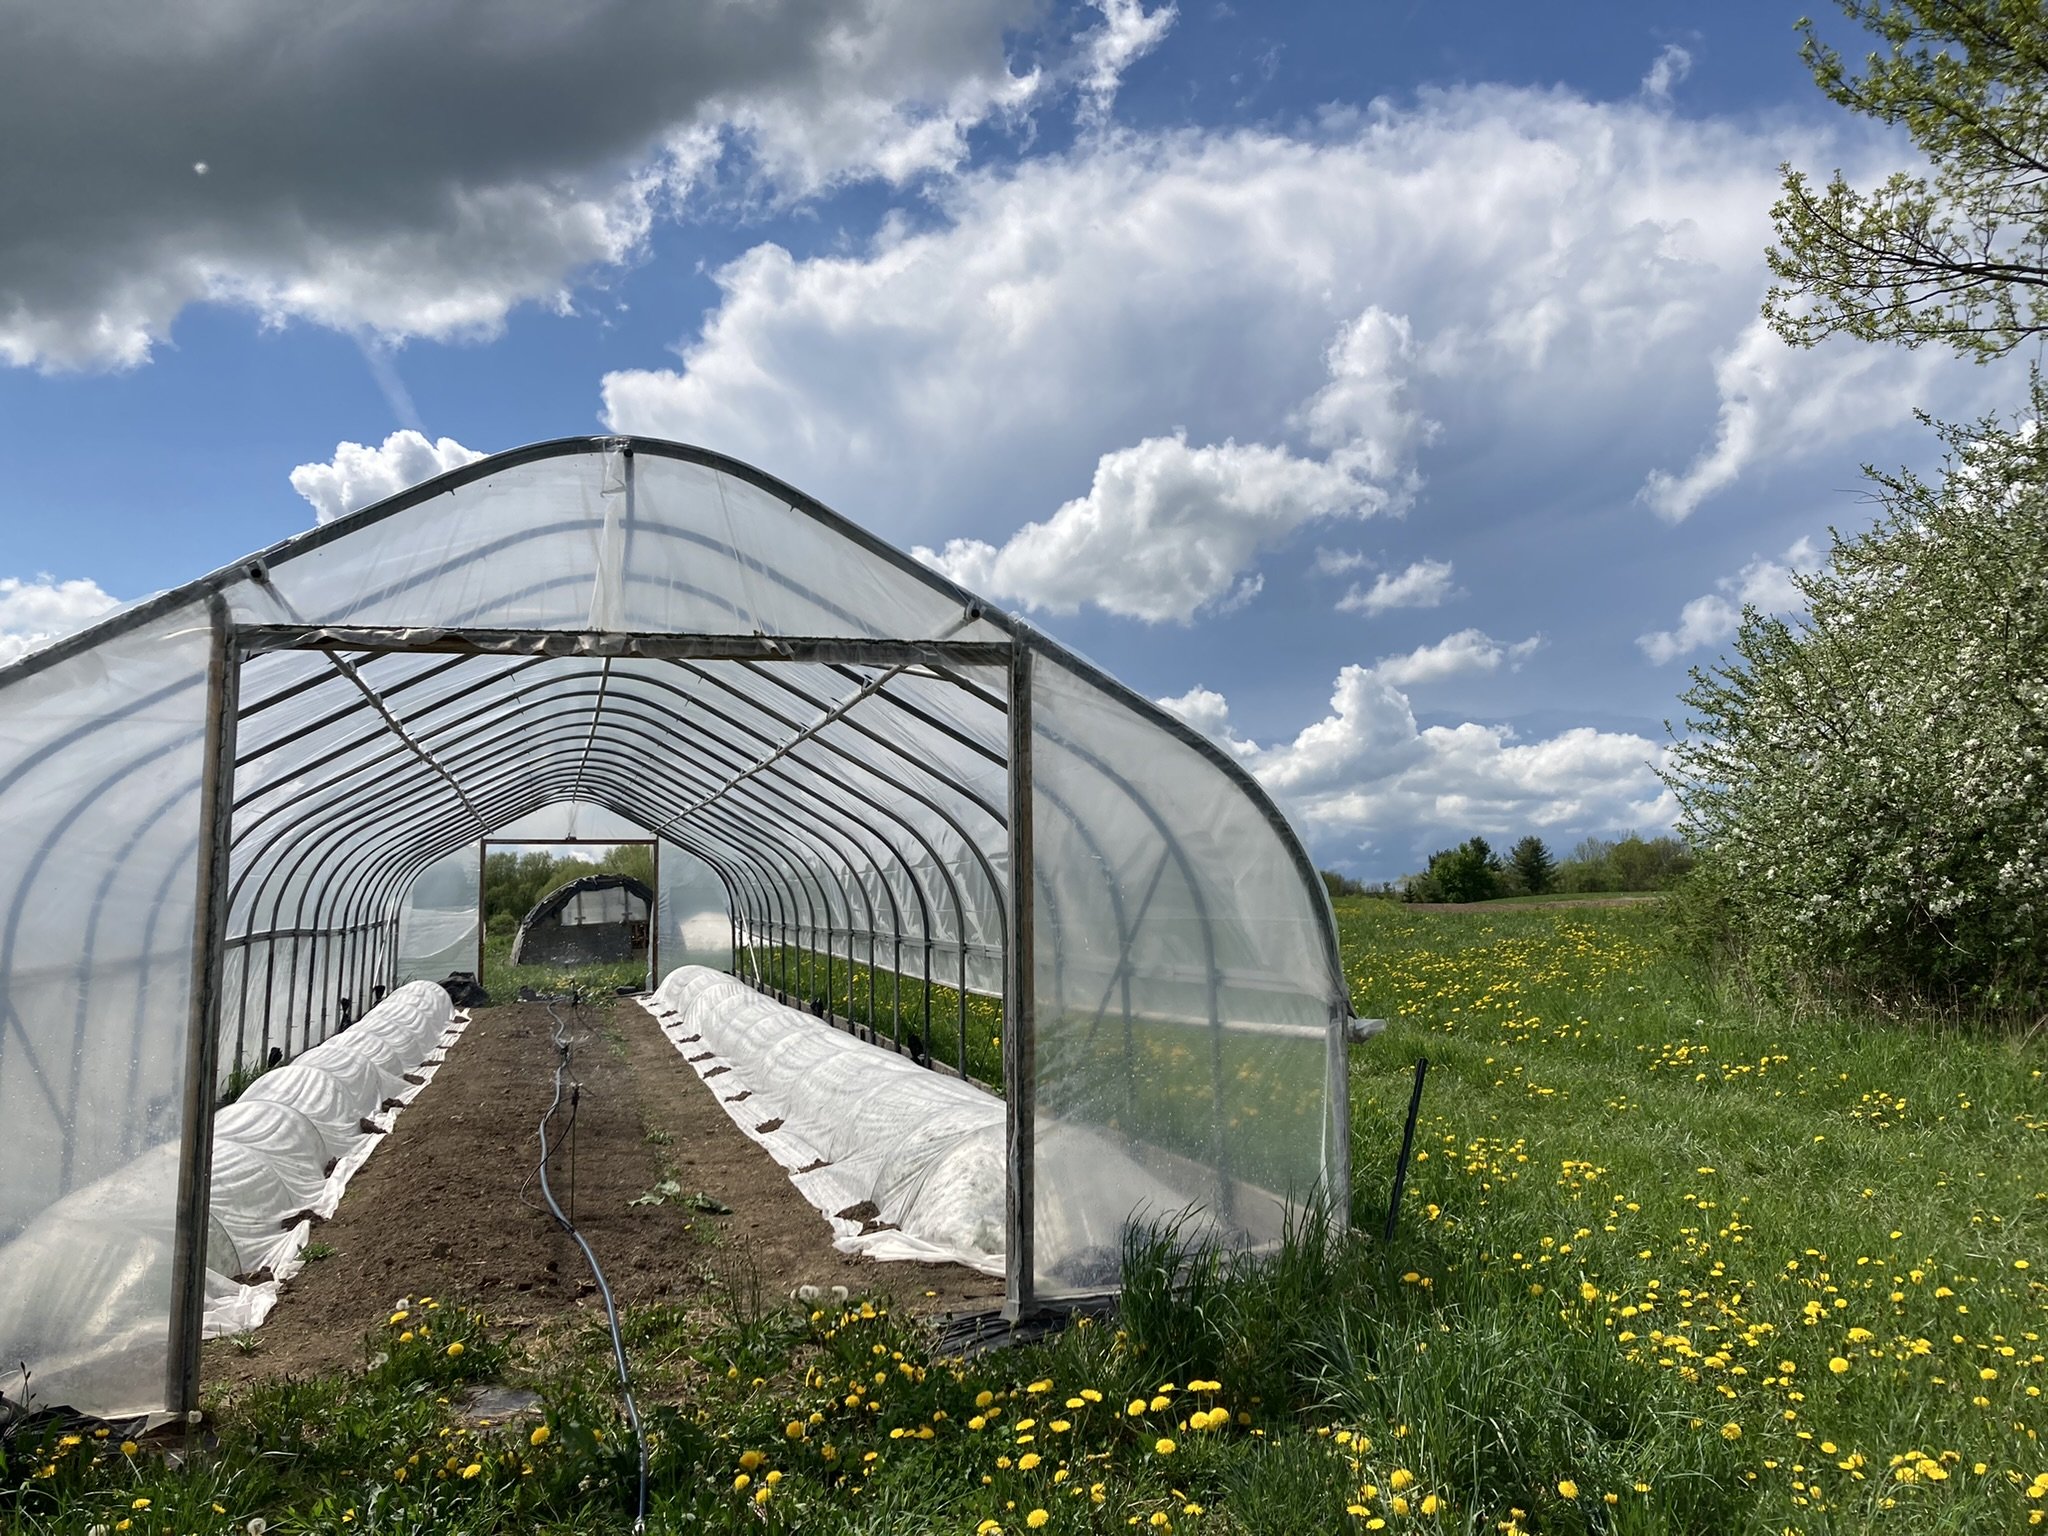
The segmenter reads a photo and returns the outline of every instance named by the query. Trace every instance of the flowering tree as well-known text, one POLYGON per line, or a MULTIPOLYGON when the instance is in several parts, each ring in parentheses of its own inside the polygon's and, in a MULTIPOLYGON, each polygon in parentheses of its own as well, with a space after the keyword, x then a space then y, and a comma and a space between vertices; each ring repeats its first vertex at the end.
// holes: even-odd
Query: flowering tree
POLYGON ((1729 662, 1691 674, 1687 727, 1667 778, 1682 803, 1681 830, 1701 856, 1701 877, 1752 954, 1810 975, 1834 976, 1886 997, 1932 996, 1980 1008, 2040 1007, 2048 998, 2048 485, 2048 436, 2035 428, 2048 410, 2048 391, 2036 380, 2031 418, 2011 429, 1990 421, 1942 431, 1950 449, 1939 481, 1873 474, 1884 516, 1856 538, 1835 537, 1828 566, 1800 581, 1810 612, 1794 622, 1748 612, 1729 662))
POLYGON ((2048 13, 2038 0, 1836 0, 1877 42, 1859 74, 1804 21, 1804 58, 1824 93, 1850 112, 1901 130, 1925 159, 1925 172, 1901 170, 1868 191, 1858 191, 1837 171, 1823 187, 1789 166, 1784 169, 1784 195, 1773 210, 1776 240, 1767 257, 1778 280, 1765 304, 1765 317, 1787 341, 1808 346, 1835 332, 1915 346, 1931 342, 1986 359, 2048 332, 2048 206, 2041 194, 2048 158, 2048 13))

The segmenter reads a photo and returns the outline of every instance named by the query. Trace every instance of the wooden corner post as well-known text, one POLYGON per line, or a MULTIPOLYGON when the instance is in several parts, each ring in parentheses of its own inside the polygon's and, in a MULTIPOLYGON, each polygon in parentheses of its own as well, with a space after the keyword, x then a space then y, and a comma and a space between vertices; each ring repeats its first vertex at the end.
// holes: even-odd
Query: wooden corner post
POLYGON ((1006 1268, 1005 1316, 1015 1321, 1035 1311, 1035 1096, 1036 1056, 1033 804, 1033 742, 1032 649, 1020 637, 1012 641, 1009 672, 1008 943, 1004 998, 1002 1056, 1007 1113, 1006 1268))
POLYGON ((170 1303, 166 1406, 183 1416, 198 1408, 221 989, 223 977, 241 656, 225 600, 216 593, 209 605, 211 645, 207 674, 205 734, 201 771, 192 962, 188 1012, 182 1128, 170 1303))

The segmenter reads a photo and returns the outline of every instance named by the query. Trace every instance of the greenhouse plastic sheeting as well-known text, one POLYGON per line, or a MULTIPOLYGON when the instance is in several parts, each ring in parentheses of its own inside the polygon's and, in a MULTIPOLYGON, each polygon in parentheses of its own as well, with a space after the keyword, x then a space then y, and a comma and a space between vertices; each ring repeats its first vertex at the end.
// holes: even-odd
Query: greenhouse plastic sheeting
POLYGON ((700 965, 719 970, 731 969, 732 957, 733 917, 726 889, 711 866, 679 846, 665 843, 659 849, 657 948, 654 974, 660 976, 682 965, 700 965))
MULTIPOLYGON (((646 1005, 737 1126, 791 1173, 791 1182, 833 1227, 838 1249, 882 1260, 951 1261, 992 1274, 1004 1273, 1005 1113, 1002 1101, 971 1083, 937 1072, 787 1006, 722 973, 688 966, 672 972, 646 1005), (877 1214, 866 1222, 837 1213, 871 1202, 877 1214)), ((1042 1210, 1038 1241, 1061 1255, 1066 1291, 1113 1288, 1124 1235, 1133 1222, 1179 1220, 1190 1239, 1217 1235, 1227 1230, 1211 1213, 1191 1206, 1180 1188, 1144 1168, 1109 1136, 1071 1130, 1042 1146, 1041 1178, 1050 1175, 1062 1194, 1042 1210)))
POLYGON ((1083 1247, 1068 1247, 1057 1209, 1068 1198, 1063 1168, 1102 1185, 1143 1170, 1122 1194, 1098 1192, 1110 1205, 1140 1206, 1160 1183, 1173 1192, 1167 1204, 1202 1209, 1244 1246, 1265 1247, 1279 1240, 1288 1204, 1319 1196, 1349 1129, 1330 1111, 1331 1081, 1345 1070, 1341 1044, 1332 1044, 1330 1003, 1302 984, 1320 965, 1318 932, 1299 920, 1300 894, 1273 826, 1249 801, 1216 794, 1206 759, 1180 741, 1160 739, 1097 684, 1067 668, 1045 662, 1034 669, 1034 783, 1041 891, 1036 953, 1036 1273, 1041 1295, 1092 1287, 1104 1266, 1097 1232, 1082 1232, 1083 1247), (1061 808, 1110 804, 1120 797, 1129 807, 1126 817, 1061 815, 1061 808), (1090 1165, 1090 1152, 1106 1141, 1124 1154, 1113 1164, 1090 1165))
MULTIPOLYGON (((395 1115, 432 1078, 437 1053, 459 1035, 461 1023, 443 987, 420 981, 395 992, 352 1029, 263 1076, 216 1115, 207 1257, 205 1335, 214 1338, 259 1326, 277 1300, 278 1284, 301 1268, 311 1217, 331 1217, 349 1180, 376 1146, 395 1115)), ((166 1304, 176 1177, 176 1147, 165 1144, 47 1209, 0 1253, 0 1335, 22 1340, 35 1364, 28 1384, 39 1403, 62 1403, 109 1418, 146 1413, 159 1406, 160 1381, 137 1396, 131 1379, 139 1354, 161 1349, 162 1309, 166 1304)), ((0 1370, 0 1391, 19 1400, 23 1390, 19 1370, 0 1370)))
MULTIPOLYGON (((709 451, 645 439, 593 438, 545 443, 484 459, 138 604, 0 669, 0 1245, 18 1238, 54 1207, 154 1154, 189 1175, 206 1139, 207 1106, 233 1074, 317 1048, 380 987, 462 945, 461 915, 424 873, 565 805, 571 826, 630 825, 709 870, 744 971, 782 950, 810 971, 854 963, 989 997, 1006 993, 1018 890, 1031 898, 1035 1000, 1005 995, 1011 1103, 1038 1102, 1023 1132, 1040 1231, 1029 1275, 1013 1245, 1012 1299, 1095 1282, 1103 1267, 1100 1233, 1062 1228, 1081 1149, 1112 1148, 1135 1170, 1107 1203, 1137 1205, 1158 1183, 1247 1243, 1264 1241, 1280 1204, 1345 1181, 1344 979, 1322 883, 1273 802, 1228 753, 1053 641, 770 476, 709 451), (1013 793, 1031 784, 1025 867, 1012 869, 1013 793), (1033 729, 1012 732, 1013 684, 1026 688, 1033 729)), ((148 1234, 172 1222, 173 1177, 134 1231, 76 1233, 74 1305, 127 1348, 122 1402, 196 1395, 187 1295, 177 1318, 148 1234)), ((663 937, 697 959, 720 904, 667 890, 663 937)), ((44 1320, 0 1314, 0 1358, 44 1365, 44 1320)))
POLYGON ((477 846, 466 846, 420 873, 408 893, 399 918, 396 977, 401 983, 417 979, 439 980, 454 972, 473 972, 478 964, 480 856, 477 846))

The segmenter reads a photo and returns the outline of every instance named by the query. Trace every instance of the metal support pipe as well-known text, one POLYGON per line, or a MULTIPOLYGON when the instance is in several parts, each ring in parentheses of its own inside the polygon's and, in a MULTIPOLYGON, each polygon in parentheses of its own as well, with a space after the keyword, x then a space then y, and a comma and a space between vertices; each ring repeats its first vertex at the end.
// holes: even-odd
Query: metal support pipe
POLYGON ((225 948, 226 894, 233 801, 232 786, 240 660, 225 600, 216 595, 209 602, 212 642, 207 675, 206 737, 200 779, 200 838, 196 861, 196 896, 177 1208, 172 1260, 166 1401, 175 1412, 190 1413, 199 1407, 200 1342, 203 1330, 219 1005, 225 948))
MULTIPOLYGON (((658 838, 651 842, 654 874, 653 900, 649 913, 647 991, 652 993, 657 983, 656 973, 659 960, 659 941, 662 930, 661 844, 658 838)), ((582 770, 579 766, 578 793, 581 791, 582 770)))

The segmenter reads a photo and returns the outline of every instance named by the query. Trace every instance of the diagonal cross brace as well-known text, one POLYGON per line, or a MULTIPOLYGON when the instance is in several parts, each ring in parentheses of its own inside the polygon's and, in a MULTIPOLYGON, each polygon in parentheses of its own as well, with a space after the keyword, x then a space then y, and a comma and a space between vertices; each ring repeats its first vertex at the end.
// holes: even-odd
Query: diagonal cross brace
POLYGON ((376 691, 363 679, 355 666, 330 649, 323 653, 334 668, 361 692, 365 699, 386 725, 414 754, 431 771, 444 780, 481 830, 488 830, 488 824, 453 773, 409 732, 376 691))

